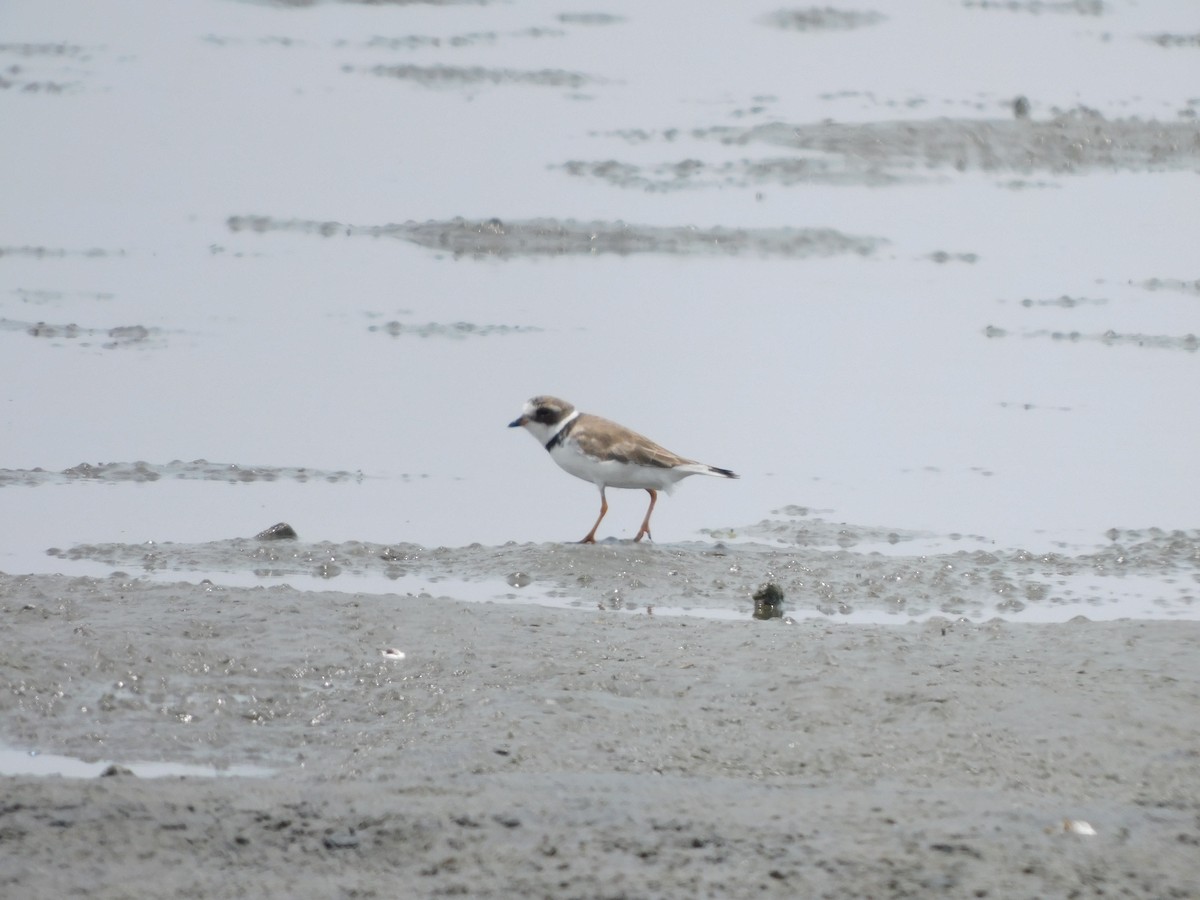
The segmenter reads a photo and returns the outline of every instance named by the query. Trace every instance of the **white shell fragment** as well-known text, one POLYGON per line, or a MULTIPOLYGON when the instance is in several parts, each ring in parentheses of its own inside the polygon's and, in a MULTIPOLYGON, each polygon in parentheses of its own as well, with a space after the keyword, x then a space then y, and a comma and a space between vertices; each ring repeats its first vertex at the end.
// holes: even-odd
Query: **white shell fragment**
POLYGON ((385 658, 397 660, 401 660, 405 658, 405 653, 399 649, 393 648, 387 648, 382 651, 382 654, 385 658))
POLYGON ((1096 836, 1097 832, 1088 822, 1081 820, 1064 819, 1062 823, 1062 830, 1067 833, 1071 833, 1088 836, 1096 836))

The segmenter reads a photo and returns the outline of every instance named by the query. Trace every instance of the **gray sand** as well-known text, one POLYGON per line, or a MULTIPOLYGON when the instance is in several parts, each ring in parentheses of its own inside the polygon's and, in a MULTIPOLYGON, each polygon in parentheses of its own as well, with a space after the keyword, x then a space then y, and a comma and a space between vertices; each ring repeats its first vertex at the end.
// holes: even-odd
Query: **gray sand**
POLYGON ((148 760, 274 767, 267 778, 7 777, 0 809, 0 895, 16 897, 435 896, 673 897, 1196 896, 1200 891, 1200 754, 1197 739, 1200 622, 1073 621, 1057 625, 950 622, 884 626, 713 620, 416 598, 48 576, 0 576, 1 739, 11 746, 126 763, 148 760), (1095 836, 1064 830, 1065 820, 1089 822, 1095 836))

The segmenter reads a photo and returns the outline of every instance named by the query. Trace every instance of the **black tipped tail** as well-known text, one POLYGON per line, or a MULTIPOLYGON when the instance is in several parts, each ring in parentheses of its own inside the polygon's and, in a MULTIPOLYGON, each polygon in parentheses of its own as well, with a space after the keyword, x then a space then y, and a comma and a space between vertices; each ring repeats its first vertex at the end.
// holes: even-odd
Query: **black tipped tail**
POLYGON ((739 478, 740 476, 730 470, 712 466, 708 466, 711 474, 733 479, 739 478))

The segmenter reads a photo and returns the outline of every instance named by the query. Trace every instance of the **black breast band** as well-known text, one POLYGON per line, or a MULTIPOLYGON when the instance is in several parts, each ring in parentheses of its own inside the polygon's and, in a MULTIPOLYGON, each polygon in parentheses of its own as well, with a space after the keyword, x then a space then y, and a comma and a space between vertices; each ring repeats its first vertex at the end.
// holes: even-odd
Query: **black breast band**
POLYGON ((565 424, 545 445, 547 452, 551 451, 557 446, 563 443, 563 442, 578 420, 578 415, 565 424))

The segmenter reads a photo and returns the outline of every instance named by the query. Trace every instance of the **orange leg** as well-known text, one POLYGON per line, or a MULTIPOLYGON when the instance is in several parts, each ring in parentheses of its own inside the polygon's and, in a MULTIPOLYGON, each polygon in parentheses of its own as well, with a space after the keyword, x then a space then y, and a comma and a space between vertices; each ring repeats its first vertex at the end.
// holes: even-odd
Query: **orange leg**
POLYGON ((598 527, 608 510, 605 494, 605 490, 601 486, 601 498, 602 502, 599 516, 596 521, 591 530, 579 543, 588 544, 595 543, 595 537, 598 527))
POLYGON ((650 496, 650 502, 648 510, 639 530, 635 538, 635 542, 640 541, 643 536, 653 539, 650 533, 650 518, 656 503, 657 497, 656 491, 651 489, 646 489, 650 496))

